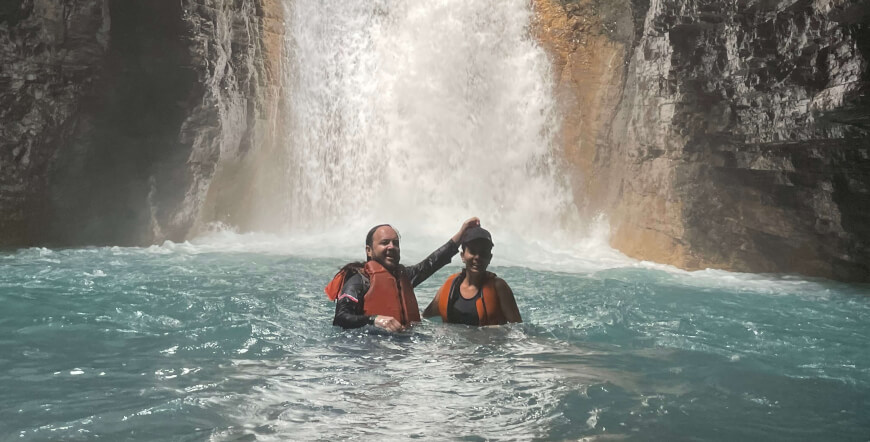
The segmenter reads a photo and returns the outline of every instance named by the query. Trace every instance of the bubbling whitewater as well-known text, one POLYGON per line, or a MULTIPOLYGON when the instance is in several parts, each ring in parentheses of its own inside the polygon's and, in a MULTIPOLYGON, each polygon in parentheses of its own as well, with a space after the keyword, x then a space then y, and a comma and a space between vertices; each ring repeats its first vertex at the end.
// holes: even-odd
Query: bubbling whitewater
POLYGON ((287 85, 288 110, 285 173, 287 204, 282 213, 285 232, 297 233, 348 228, 349 223, 361 231, 376 223, 390 222, 400 226, 414 226, 416 235, 449 235, 463 219, 479 214, 487 227, 506 236, 520 235, 556 240, 558 233, 577 228, 577 218, 571 194, 559 178, 558 157, 551 141, 559 123, 554 107, 548 57, 529 36, 530 4, 524 0, 474 1, 450 0, 347 2, 329 0, 288 2, 287 85))

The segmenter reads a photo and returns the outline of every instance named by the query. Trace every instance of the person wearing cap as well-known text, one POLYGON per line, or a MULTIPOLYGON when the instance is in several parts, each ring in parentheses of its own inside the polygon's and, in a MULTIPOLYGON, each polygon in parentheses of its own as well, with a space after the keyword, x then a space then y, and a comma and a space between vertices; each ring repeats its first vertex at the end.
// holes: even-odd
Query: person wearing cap
POLYGON ((325 289, 328 298, 336 302, 333 324, 346 329, 357 328, 369 325, 392 332, 399 331, 420 320, 420 313, 413 288, 451 261, 458 252, 460 239, 467 229, 480 223, 478 218, 473 217, 463 223, 460 229, 453 237, 418 264, 407 267, 400 265, 400 249, 398 232, 389 224, 376 225, 366 235, 366 262, 350 262, 339 271, 325 289))
POLYGON ((461 257, 465 267, 461 272, 450 276, 442 286, 424 312, 423 317, 441 316, 443 323, 456 323, 477 326, 499 325, 516 322, 523 322, 512 291, 506 282, 493 273, 486 271, 492 257, 493 242, 489 232, 477 225, 466 229, 461 238, 462 248, 461 257))

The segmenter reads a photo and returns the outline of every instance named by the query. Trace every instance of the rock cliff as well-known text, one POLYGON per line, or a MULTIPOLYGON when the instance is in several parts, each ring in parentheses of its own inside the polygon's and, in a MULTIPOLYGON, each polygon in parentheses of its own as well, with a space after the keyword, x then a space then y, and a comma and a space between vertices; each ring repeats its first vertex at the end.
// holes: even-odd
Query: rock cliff
POLYGON ((826 0, 729 0, 575 1, 537 0, 537 36, 553 55, 565 119, 563 134, 568 161, 578 173, 574 188, 586 210, 606 212, 611 223, 612 245, 632 256, 693 269, 709 267, 751 272, 784 272, 862 281, 870 280, 870 101, 866 95, 870 80, 870 6, 866 2, 826 0))
POLYGON ((4 2, 0 8, 0 123, 0 210, 0 244, 24 244, 39 235, 35 213, 45 213, 50 165, 59 145, 72 138, 77 130, 76 122, 82 101, 93 93, 104 68, 103 60, 108 51, 110 17, 106 0, 63 2, 43 0, 32 0, 19 2, 4 2))
POLYGON ((21 0, 0 6, 0 218, 0 245, 147 244, 167 239, 182 240, 192 230, 204 210, 219 211, 221 195, 209 195, 210 183, 225 169, 232 169, 249 150, 273 141, 272 117, 280 67, 282 4, 276 0, 56 0, 21 0))

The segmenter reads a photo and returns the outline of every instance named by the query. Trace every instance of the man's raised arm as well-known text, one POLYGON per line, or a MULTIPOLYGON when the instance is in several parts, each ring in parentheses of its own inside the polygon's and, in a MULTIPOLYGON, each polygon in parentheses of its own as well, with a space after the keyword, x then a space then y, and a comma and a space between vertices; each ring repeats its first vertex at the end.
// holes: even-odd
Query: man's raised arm
POLYGON ((460 241, 463 233, 470 227, 480 225, 480 220, 476 217, 472 217, 464 222, 458 232, 446 243, 431 253, 429 256, 419 263, 405 268, 405 272, 414 288, 433 274, 451 261, 452 257, 458 253, 460 241))

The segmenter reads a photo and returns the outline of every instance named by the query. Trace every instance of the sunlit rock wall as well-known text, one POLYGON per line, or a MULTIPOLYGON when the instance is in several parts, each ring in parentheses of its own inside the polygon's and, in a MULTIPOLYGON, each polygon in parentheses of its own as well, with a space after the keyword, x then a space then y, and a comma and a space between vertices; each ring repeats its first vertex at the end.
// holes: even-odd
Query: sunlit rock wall
POLYGON ((212 182, 223 167, 232 168, 247 152, 270 140, 269 115, 280 55, 269 55, 280 50, 281 4, 272 0, 26 0, 4 3, 0 10, 0 144, 0 245, 144 244, 186 237, 203 217, 203 211, 214 211, 217 204, 207 204, 212 182))
POLYGON ((571 170, 567 171, 577 194, 584 197, 577 199, 586 213, 597 210, 599 203, 594 197, 601 194, 595 168, 597 146, 609 133, 610 125, 622 97, 631 47, 639 30, 642 11, 633 12, 631 0, 598 1, 594 0, 565 1, 555 0, 534 0, 535 20, 532 29, 536 37, 552 57, 556 88, 555 92, 562 120, 561 143, 571 170))
MULTIPOLYGON (((557 43, 552 43, 553 32, 538 31, 545 46, 556 47, 567 39, 573 44, 573 58, 602 57, 600 47, 623 47, 627 54, 623 64, 567 87, 577 95, 603 97, 598 116, 590 117, 588 107, 578 106, 566 118, 566 151, 576 173, 575 192, 585 196, 584 204, 589 211, 604 211, 611 221, 613 245, 631 256, 673 264, 690 269, 710 267, 755 272, 792 272, 851 280, 870 281, 870 101, 867 96, 870 49, 870 6, 860 1, 624 1, 624 8, 613 10, 612 1, 552 2, 574 26, 563 26, 557 43), (579 121, 581 136, 571 136, 579 121)), ((559 66, 564 56, 556 54, 557 75, 567 75, 559 66)), ((539 17, 559 16, 539 6, 539 17)))

